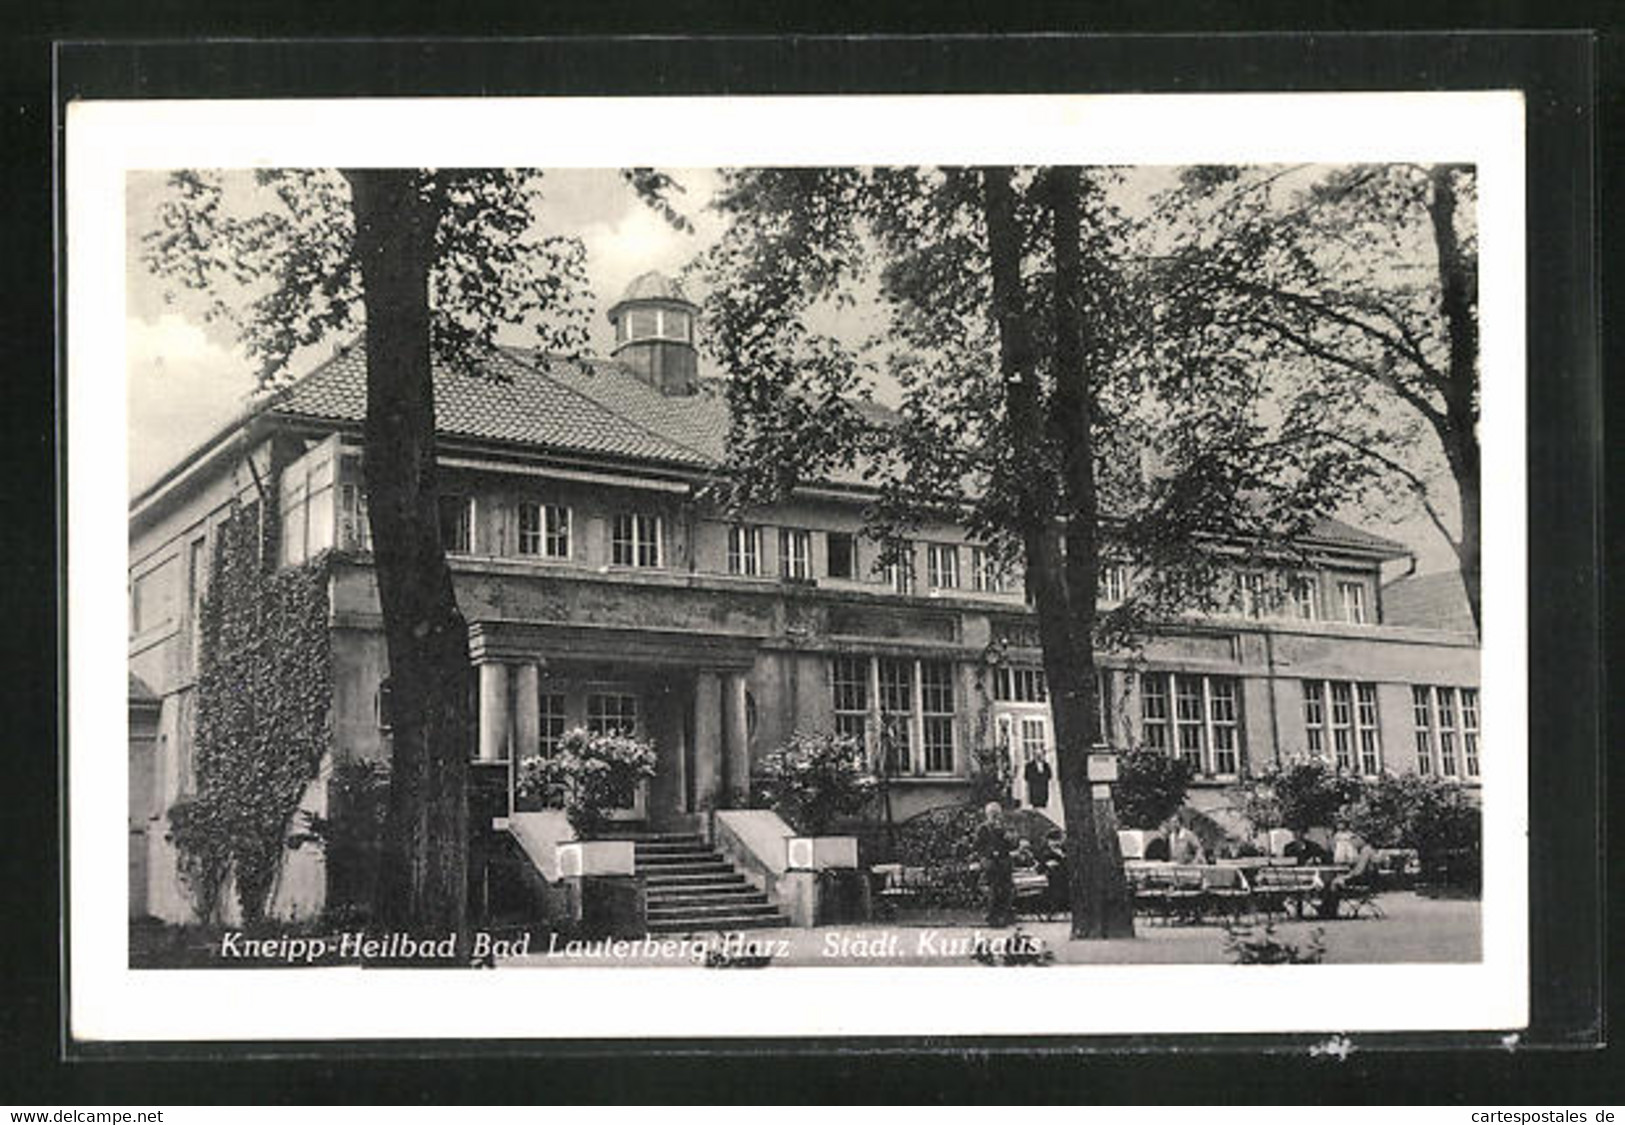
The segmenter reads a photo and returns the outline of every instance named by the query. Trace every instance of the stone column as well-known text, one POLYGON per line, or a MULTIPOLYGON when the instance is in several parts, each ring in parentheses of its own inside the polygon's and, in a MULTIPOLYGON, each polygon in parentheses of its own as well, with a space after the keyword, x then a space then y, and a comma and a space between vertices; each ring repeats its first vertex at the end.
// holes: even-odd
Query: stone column
POLYGON ((725 769, 728 797, 733 808, 747 807, 749 792, 749 766, 748 727, 746 701, 746 676, 739 672, 729 672, 724 678, 722 694, 724 734, 725 769))
POLYGON ((497 762, 505 759, 509 742, 508 705, 508 670, 506 665, 493 662, 479 664, 479 760, 483 762, 497 762))
POLYGON ((697 809, 702 811, 720 807, 722 795, 722 720, 721 687, 718 675, 710 671, 700 671, 695 678, 693 763, 694 767, 694 792, 697 809))
POLYGON ((539 713, 539 684, 540 668, 536 662, 526 662, 516 666, 514 670, 514 710, 513 757, 517 759, 538 754, 540 742, 539 713))

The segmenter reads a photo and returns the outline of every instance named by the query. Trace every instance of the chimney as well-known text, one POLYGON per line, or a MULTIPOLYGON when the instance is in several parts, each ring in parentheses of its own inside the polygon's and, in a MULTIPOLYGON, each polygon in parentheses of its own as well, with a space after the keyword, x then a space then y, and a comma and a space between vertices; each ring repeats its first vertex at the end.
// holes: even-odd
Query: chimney
POLYGON ((677 284, 657 271, 650 271, 635 278, 619 301, 609 310, 608 317, 615 329, 615 343, 612 356, 635 373, 643 381, 667 395, 692 395, 698 390, 697 357, 694 336, 697 307, 687 299, 677 284))

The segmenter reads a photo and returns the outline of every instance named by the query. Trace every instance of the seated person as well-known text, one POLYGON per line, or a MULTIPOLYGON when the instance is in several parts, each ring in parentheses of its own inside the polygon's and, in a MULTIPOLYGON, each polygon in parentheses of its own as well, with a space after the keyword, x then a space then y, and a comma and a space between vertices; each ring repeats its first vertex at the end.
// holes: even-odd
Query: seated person
POLYGON ((1047 834, 1039 859, 1048 880, 1048 899, 1052 909, 1064 909, 1069 900, 1068 871, 1064 832, 1058 828, 1047 834))
POLYGON ((1333 887, 1340 889, 1347 887, 1375 888, 1378 873, 1376 861, 1376 852, 1368 842, 1356 837, 1357 850, 1354 861, 1349 870, 1337 876, 1333 881, 1333 887))
POLYGON ((1332 858, 1326 849, 1311 839, 1303 838, 1290 841, 1283 850, 1283 854, 1296 860, 1296 866, 1319 866, 1328 864, 1332 858))
POLYGON ((1195 833, 1182 825, 1176 825, 1170 830, 1168 842, 1171 859, 1176 863, 1191 864, 1201 864, 1206 862, 1206 855, 1200 840, 1195 833))
POLYGON ((1166 861, 1170 859, 1170 853, 1169 842, 1166 837, 1159 835, 1151 838, 1147 841, 1144 850, 1144 859, 1148 861, 1166 861))
POLYGON ((1029 839, 1023 838, 1018 842, 1012 857, 1012 865, 1015 870, 1036 870, 1039 865, 1038 857, 1033 852, 1029 839))

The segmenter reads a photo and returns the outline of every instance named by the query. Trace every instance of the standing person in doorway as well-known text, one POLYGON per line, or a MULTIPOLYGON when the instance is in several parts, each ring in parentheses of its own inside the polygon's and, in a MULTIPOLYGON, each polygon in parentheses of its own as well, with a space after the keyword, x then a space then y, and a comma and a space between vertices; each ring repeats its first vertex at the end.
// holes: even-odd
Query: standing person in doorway
POLYGON ((977 852, 980 857, 988 895, 987 924, 991 927, 1009 926, 1014 920, 1013 897, 1013 868, 1012 857, 1013 843, 1005 822, 1003 808, 996 802, 989 802, 984 808, 984 819, 977 832, 975 842, 977 852))
POLYGON ((1052 771, 1044 752, 1040 750, 1035 753, 1028 760, 1024 770, 1024 778, 1027 789, 1028 802, 1031 808, 1042 809, 1048 806, 1050 781, 1052 776, 1052 771))

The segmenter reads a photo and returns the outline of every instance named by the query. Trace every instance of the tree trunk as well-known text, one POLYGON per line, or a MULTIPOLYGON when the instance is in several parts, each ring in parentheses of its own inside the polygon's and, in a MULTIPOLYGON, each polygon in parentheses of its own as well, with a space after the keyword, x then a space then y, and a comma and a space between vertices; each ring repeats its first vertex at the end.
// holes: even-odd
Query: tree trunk
POLYGON ((1064 576, 1074 679, 1063 686, 1070 706, 1081 711, 1081 722, 1074 725, 1074 745, 1060 752, 1058 772, 1068 823, 1073 824, 1074 808, 1091 808, 1090 833, 1076 832, 1070 855, 1074 935, 1097 937, 1133 937, 1133 908, 1123 871, 1115 814, 1109 799, 1095 802, 1087 772, 1087 754, 1100 740, 1098 686, 1094 643, 1099 565, 1098 522, 1092 419, 1094 400, 1086 346, 1087 325, 1080 306, 1084 283, 1080 247, 1081 235, 1080 168, 1062 167, 1049 170, 1054 261, 1053 290, 1055 325, 1054 384, 1049 421, 1051 440, 1060 452, 1066 549, 1064 576))
POLYGON ((379 899, 381 921, 388 926, 442 937, 455 930, 459 949, 466 949, 468 821, 466 783, 471 727, 467 630, 457 605, 439 531, 434 401, 430 349, 428 282, 437 217, 420 196, 421 174, 407 170, 345 171, 351 188, 366 311, 367 407, 364 435, 364 469, 391 683, 392 771, 379 899))
POLYGON ((1056 528, 1055 481, 1045 448, 1055 450, 1038 391, 1035 339, 1023 296, 1020 273, 1020 244, 1009 168, 984 169, 984 212, 991 268, 993 315, 998 328, 1000 366, 1004 384, 1010 438, 1034 454, 1019 461, 1015 486, 1029 588, 1034 598, 1055 727, 1060 788, 1067 825, 1073 937, 1100 938, 1132 935, 1132 918, 1118 919, 1108 907, 1111 885, 1122 881, 1121 863, 1101 843, 1087 775, 1087 756, 1092 740, 1094 678, 1092 632, 1073 637, 1073 602, 1056 528))
POLYGON ((1458 563, 1477 632, 1482 633, 1481 600, 1481 496, 1479 443, 1477 434, 1478 332, 1469 289, 1476 282, 1463 257, 1454 224, 1457 202, 1453 178, 1459 166, 1439 165, 1429 169, 1430 195, 1428 205, 1440 276, 1440 305, 1449 341, 1445 413, 1439 429, 1461 502, 1462 532, 1457 549, 1458 563))

